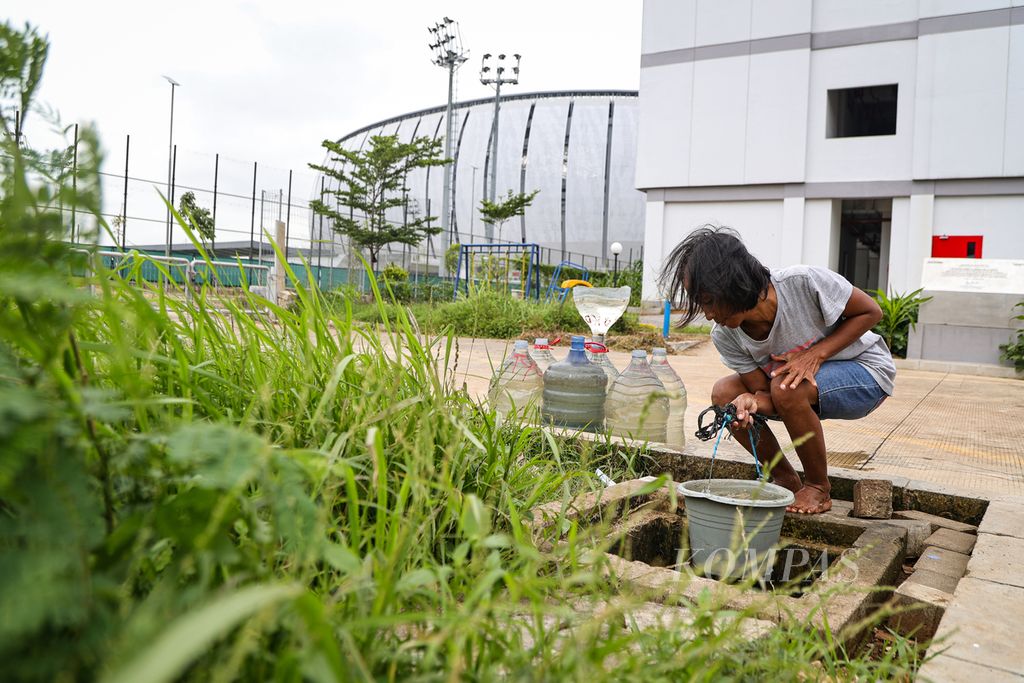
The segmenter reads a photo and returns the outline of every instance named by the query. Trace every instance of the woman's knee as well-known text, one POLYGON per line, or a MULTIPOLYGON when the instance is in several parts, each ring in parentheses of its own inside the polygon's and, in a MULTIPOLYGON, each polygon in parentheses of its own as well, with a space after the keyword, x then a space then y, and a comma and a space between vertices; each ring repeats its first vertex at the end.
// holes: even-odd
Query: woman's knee
POLYGON ((723 377, 716 381, 711 392, 712 405, 724 406, 741 394, 747 392, 745 387, 737 374, 734 374, 729 376, 723 377))
POLYGON ((783 382, 789 379, 781 376, 772 379, 770 387, 771 398, 777 414, 782 418, 789 411, 810 406, 816 402, 816 388, 806 380, 796 387, 782 388, 783 382))

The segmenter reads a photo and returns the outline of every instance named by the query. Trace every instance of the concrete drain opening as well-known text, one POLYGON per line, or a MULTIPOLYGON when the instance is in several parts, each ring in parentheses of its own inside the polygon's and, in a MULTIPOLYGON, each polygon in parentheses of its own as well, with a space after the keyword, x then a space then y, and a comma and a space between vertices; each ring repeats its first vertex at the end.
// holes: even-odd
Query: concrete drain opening
MULTIPOLYGON (((833 565, 848 547, 805 539, 783 536, 778 546, 757 562, 750 562, 749 571, 733 580, 719 579, 728 583, 748 582, 753 590, 782 593, 799 598, 833 565)), ((714 579, 713 571, 693 560, 688 548, 685 513, 641 513, 635 520, 626 520, 618 532, 623 536, 613 543, 609 552, 630 561, 639 562, 655 567, 687 572, 714 579)), ((709 560, 728 560, 729 548, 724 548, 709 560)))
POLYGON ((860 646, 867 634, 857 626, 885 604, 910 610, 888 618, 884 626, 922 641, 931 638, 956 585, 963 577, 977 531, 973 517, 983 515, 985 509, 957 515, 955 508, 965 505, 965 499, 927 491, 894 499, 889 518, 873 519, 853 517, 853 503, 840 497, 839 486, 834 487, 833 510, 817 515, 785 514, 780 540, 760 582, 735 583, 709 578, 687 563, 687 520, 682 497, 675 494, 675 485, 668 481, 659 486, 654 477, 644 477, 580 496, 569 504, 552 503, 534 510, 533 528, 567 527, 568 519, 597 533, 595 540, 606 550, 598 556, 603 568, 622 589, 640 591, 655 615, 659 610, 685 610, 712 595, 719 609, 741 611, 760 624, 794 621, 836 634, 850 651, 860 646), (935 514, 945 509, 954 513, 955 520, 935 514))

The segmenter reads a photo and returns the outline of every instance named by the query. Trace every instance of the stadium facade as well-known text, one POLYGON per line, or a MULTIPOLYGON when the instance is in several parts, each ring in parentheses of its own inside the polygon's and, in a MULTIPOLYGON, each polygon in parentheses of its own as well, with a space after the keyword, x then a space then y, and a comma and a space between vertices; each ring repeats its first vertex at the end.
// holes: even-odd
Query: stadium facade
MULTIPOLYGON (((550 263, 566 259, 603 269, 610 261, 609 245, 618 241, 624 246, 622 261, 639 257, 643 241, 645 196, 635 189, 638 108, 637 91, 568 91, 502 95, 498 131, 498 159, 492 160, 493 98, 459 102, 453 107, 452 206, 449 242, 484 243, 484 226, 476 209, 484 197, 490 198, 491 164, 496 163, 495 193, 540 191, 524 216, 507 221, 493 242, 525 242, 541 244, 543 260, 550 263)), ((342 137, 339 142, 350 150, 364 149, 374 135, 397 135, 403 143, 417 137, 444 138, 445 106, 440 106, 381 120, 342 137)), ((440 218, 443 194, 443 167, 412 170, 406 183, 411 196, 410 211, 440 218)), ((396 245, 381 253, 381 261, 401 264, 411 271, 436 272, 446 244, 445 235, 437 235, 415 250, 396 245)), ((313 239, 330 244, 336 266, 348 266, 349 246, 324 223, 314 220, 313 239)), ((405 211, 396 208, 387 218, 398 223, 406 218, 405 211)))

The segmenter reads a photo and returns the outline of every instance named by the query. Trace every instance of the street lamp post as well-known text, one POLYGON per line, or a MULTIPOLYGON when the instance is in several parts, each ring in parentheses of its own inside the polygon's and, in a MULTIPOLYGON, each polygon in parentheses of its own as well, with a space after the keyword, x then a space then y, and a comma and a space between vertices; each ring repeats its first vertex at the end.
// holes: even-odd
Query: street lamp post
MULTIPOLYGON (((171 197, 172 169, 173 161, 173 128, 174 106, 174 90, 181 85, 171 77, 164 75, 163 77, 171 86, 170 113, 169 150, 168 159, 167 189, 166 194, 168 203, 171 197)), ((165 256, 169 258, 171 254, 172 228, 172 218, 170 206, 168 206, 167 213, 165 241, 165 256)))
MULTIPOLYGON (((498 55, 493 67, 487 64, 492 57, 491 53, 483 54, 480 76, 480 82, 485 85, 495 85, 495 101, 491 135, 492 143, 490 162, 490 201, 495 203, 496 195, 496 175, 498 159, 498 142, 500 99, 500 92, 502 84, 517 85, 519 77, 521 54, 514 54, 515 64, 512 68, 512 77, 503 76, 506 70, 504 62, 506 55, 502 53, 498 55), (494 76, 488 75, 494 70, 494 76)), ((493 239, 493 227, 488 223, 485 230, 488 243, 493 239)))
MULTIPOLYGON (((445 159, 452 158, 454 73, 467 59, 467 53, 462 46, 458 23, 445 16, 442 21, 433 27, 428 28, 434 42, 428 45, 434 54, 433 64, 448 69, 448 95, 445 124, 445 159)), ((444 164, 443 179, 442 213, 441 215, 444 249, 446 255, 451 242, 450 226, 451 212, 451 194, 452 163, 444 164)))
POLYGON ((613 242, 610 246, 610 250, 613 255, 614 259, 613 282, 613 287, 618 287, 618 256, 622 253, 623 247, 621 243, 617 242, 613 242))

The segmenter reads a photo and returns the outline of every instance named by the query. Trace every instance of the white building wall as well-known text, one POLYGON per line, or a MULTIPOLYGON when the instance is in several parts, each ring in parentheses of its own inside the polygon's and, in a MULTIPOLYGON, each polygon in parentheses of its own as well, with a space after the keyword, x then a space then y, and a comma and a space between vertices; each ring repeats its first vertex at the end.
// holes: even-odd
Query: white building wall
POLYGON ((636 184, 637 188, 689 186, 691 108, 694 68, 693 63, 684 63, 642 69, 640 76, 640 90, 644 95, 640 98, 636 184))
POLYGON ((1024 196, 1005 196, 1001 197, 936 197, 932 230, 928 237, 930 243, 932 235, 980 235, 984 237, 982 248, 984 257, 993 258, 1017 257, 1021 255, 1020 245, 1024 231, 1024 196))
MULTIPOLYGON (((711 221, 737 226, 755 253, 771 266, 800 262, 837 268, 842 200, 892 197, 892 219, 882 227, 885 244, 878 261, 889 268, 879 279, 897 292, 920 287, 921 263, 930 255, 932 234, 984 234, 984 256, 1024 257, 1024 26, 1019 19, 1024 0, 762 0, 695 1, 645 0, 636 186, 649 192, 645 258, 653 270, 676 243, 695 226, 711 221), (827 138, 827 90, 898 83, 897 127, 894 135, 847 138, 827 138)), ((645 278, 645 300, 658 297, 645 278)))
POLYGON ((783 242, 783 201, 778 200, 762 201, 720 202, 670 202, 665 204, 662 244, 667 254, 694 229, 708 223, 719 225, 734 226, 743 230, 744 240, 749 250, 769 268, 779 267, 787 263, 784 257, 783 242))
POLYGON ((916 137, 914 178, 990 177, 1003 175, 1006 137, 1007 85, 1010 28, 1003 27, 921 36, 916 42, 919 51, 921 91, 918 96, 919 114, 915 122, 916 137))
POLYGON ((913 166, 913 120, 917 54, 914 41, 897 41, 813 51, 811 55, 811 69, 806 137, 807 141, 807 182, 828 182, 866 180, 898 180, 911 178, 913 166), (826 138, 827 90, 887 84, 898 83, 897 126, 896 135, 842 138, 826 138))

